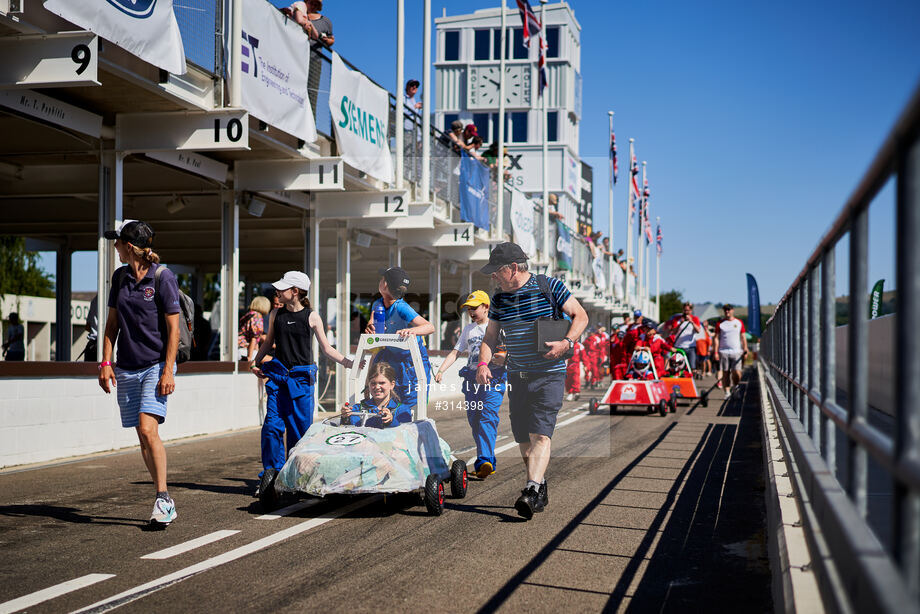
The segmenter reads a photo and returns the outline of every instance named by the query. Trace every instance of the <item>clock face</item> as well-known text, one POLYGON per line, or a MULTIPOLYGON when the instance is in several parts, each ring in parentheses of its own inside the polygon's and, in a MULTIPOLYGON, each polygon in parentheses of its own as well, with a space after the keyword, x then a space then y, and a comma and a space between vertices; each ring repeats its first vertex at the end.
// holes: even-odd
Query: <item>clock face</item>
MULTIPOLYGON (((499 108, 499 66, 472 66, 469 70, 468 95, 470 108, 499 108)), ((518 65, 505 66, 505 104, 509 107, 529 107, 531 103, 531 65, 518 65)))

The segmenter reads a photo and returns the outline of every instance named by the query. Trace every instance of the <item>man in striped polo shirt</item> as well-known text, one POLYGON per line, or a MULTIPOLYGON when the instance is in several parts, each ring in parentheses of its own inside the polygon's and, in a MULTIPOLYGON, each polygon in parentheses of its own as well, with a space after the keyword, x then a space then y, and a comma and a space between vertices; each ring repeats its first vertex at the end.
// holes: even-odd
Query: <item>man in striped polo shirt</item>
POLYGON ((536 276, 528 272, 527 256, 517 244, 508 242, 496 245, 481 272, 490 275, 500 289, 492 298, 489 314, 489 323, 481 346, 476 379, 482 386, 491 380, 491 372, 488 365, 497 344, 500 330, 504 332, 507 357, 509 412, 513 435, 519 446, 527 471, 527 483, 515 505, 518 514, 526 519, 543 510, 549 501, 545 473, 550 459, 551 439, 563 399, 566 364, 562 357, 582 334, 588 322, 586 312, 561 281, 546 277, 551 303, 540 289, 536 276), (534 320, 542 317, 552 317, 554 302, 572 323, 563 340, 546 343, 546 349, 537 349, 534 320))

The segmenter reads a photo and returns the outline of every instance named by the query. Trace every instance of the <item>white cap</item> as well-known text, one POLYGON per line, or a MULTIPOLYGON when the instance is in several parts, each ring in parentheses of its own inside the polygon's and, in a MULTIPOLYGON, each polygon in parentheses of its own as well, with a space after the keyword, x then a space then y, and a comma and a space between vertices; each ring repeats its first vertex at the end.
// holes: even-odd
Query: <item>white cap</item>
POLYGON ((298 271, 287 271, 279 281, 273 282, 273 287, 278 290, 286 290, 292 287, 297 287, 305 292, 309 291, 310 285, 310 279, 305 273, 298 271))

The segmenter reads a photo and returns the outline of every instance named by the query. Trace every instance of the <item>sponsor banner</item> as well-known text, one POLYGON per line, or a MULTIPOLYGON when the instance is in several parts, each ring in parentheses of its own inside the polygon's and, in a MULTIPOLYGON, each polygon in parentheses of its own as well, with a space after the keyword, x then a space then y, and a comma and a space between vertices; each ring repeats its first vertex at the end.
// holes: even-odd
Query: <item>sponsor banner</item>
POLYGON ((533 259, 536 255, 535 238, 534 207, 532 201, 526 198, 523 193, 513 189, 511 201, 511 221, 514 242, 518 244, 529 258, 533 259))
POLYGON ((254 116, 275 127, 306 142, 314 142, 316 138, 315 121, 308 96, 309 40, 299 26, 263 0, 243 0, 241 67, 241 88, 242 106, 254 116))
POLYGON ((186 70, 185 53, 177 21, 173 9, 173 0, 97 0, 90 2, 79 2, 72 0, 45 0, 44 8, 74 24, 93 32, 123 48, 145 61, 174 74, 184 74, 186 70))
POLYGON ((869 318, 872 319, 878 317, 881 311, 884 279, 880 279, 875 284, 871 292, 870 305, 870 311, 869 318))
POLYGON ((490 230, 489 202, 490 176, 489 169, 462 151, 460 167, 460 216, 463 221, 469 222, 482 229, 490 230))
POLYGON ((564 150, 563 179, 563 190, 572 197, 576 202, 580 201, 581 195, 581 173, 580 162, 573 157, 567 150, 564 150))
POLYGON ((755 337, 761 337, 761 318, 759 292, 757 283, 754 277, 750 274, 746 274, 748 289, 748 332, 755 337))
POLYGON ((394 182, 393 161, 388 147, 389 94, 373 83, 362 73, 348 69, 338 54, 333 51, 329 104, 336 137, 336 143, 342 159, 351 166, 387 183, 394 182))
POLYGON ((557 228, 557 238, 556 242, 557 262, 557 267, 559 270, 572 271, 573 249, 573 240, 569 230, 559 219, 556 220, 557 228))

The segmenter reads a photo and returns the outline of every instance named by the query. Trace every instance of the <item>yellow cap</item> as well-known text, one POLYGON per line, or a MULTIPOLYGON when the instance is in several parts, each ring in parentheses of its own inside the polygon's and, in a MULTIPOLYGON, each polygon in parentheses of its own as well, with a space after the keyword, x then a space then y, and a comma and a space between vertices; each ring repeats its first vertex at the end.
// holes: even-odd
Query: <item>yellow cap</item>
POLYGON ((483 304, 490 305, 490 299, 487 293, 480 290, 476 290, 469 295, 465 303, 463 303, 462 307, 476 307, 483 304))

